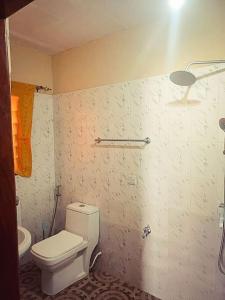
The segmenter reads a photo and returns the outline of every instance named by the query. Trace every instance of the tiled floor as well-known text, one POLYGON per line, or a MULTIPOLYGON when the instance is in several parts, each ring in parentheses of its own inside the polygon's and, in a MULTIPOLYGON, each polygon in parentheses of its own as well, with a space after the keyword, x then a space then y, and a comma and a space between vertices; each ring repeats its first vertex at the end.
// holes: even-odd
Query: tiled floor
POLYGON ((61 292, 55 296, 48 296, 42 293, 40 287, 40 273, 39 269, 35 266, 30 263, 21 267, 20 276, 20 286, 21 300, 50 300, 54 299, 59 300, 93 300, 91 299, 100 300, 160 300, 155 297, 149 295, 113 277, 108 275, 95 272, 90 273, 89 277, 82 280, 72 285, 61 292))

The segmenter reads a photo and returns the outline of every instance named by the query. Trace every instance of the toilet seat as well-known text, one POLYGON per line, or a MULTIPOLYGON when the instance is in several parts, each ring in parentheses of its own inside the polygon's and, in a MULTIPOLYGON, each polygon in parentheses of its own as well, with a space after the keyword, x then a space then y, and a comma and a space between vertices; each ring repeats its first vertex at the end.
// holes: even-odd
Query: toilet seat
POLYGON ((84 241, 82 237, 64 230, 55 235, 51 237, 39 242, 32 246, 31 252, 38 260, 46 265, 54 265, 72 256, 87 246, 87 241, 84 241))

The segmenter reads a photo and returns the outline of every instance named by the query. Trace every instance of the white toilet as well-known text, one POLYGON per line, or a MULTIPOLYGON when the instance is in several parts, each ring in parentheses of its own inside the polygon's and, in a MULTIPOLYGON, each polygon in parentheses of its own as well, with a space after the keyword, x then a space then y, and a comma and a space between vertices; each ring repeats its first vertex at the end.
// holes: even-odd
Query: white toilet
POLYGON ((98 242, 99 234, 99 211, 97 207, 92 206, 77 202, 67 206, 66 211, 66 221, 65 230, 63 230, 57 234, 33 245, 31 251, 34 260, 41 270, 42 284, 42 291, 48 295, 54 295, 73 283, 87 276, 89 272, 90 258, 93 251, 98 242))

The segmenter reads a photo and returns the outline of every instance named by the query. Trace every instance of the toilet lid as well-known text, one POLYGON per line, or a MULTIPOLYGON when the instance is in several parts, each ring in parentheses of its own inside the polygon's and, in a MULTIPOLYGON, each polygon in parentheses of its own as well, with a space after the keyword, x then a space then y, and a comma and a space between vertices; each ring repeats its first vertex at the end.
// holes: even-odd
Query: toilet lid
POLYGON ((38 255, 47 258, 54 258, 58 256, 60 256, 71 250, 75 248, 82 243, 83 239, 83 238, 79 236, 64 230, 51 237, 37 243, 32 246, 32 251, 36 253, 38 255))

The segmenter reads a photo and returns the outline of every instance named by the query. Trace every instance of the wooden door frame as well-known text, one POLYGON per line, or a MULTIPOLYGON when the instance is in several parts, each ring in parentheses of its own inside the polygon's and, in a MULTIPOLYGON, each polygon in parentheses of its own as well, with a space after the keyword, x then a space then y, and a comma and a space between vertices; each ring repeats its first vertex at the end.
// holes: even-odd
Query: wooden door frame
POLYGON ((5 19, 12 15, 14 13, 21 9, 30 3, 34 1, 32 0, 0 0, 0 19, 5 19))
POLYGON ((10 86, 9 71, 9 63, 7 50, 8 46, 6 35, 6 18, 32 1, 24 0, 0 0, 0 298, 6 300, 19 300, 19 287, 18 264, 18 250, 17 231, 16 208, 15 178, 14 173, 12 139, 11 116, 10 86))

